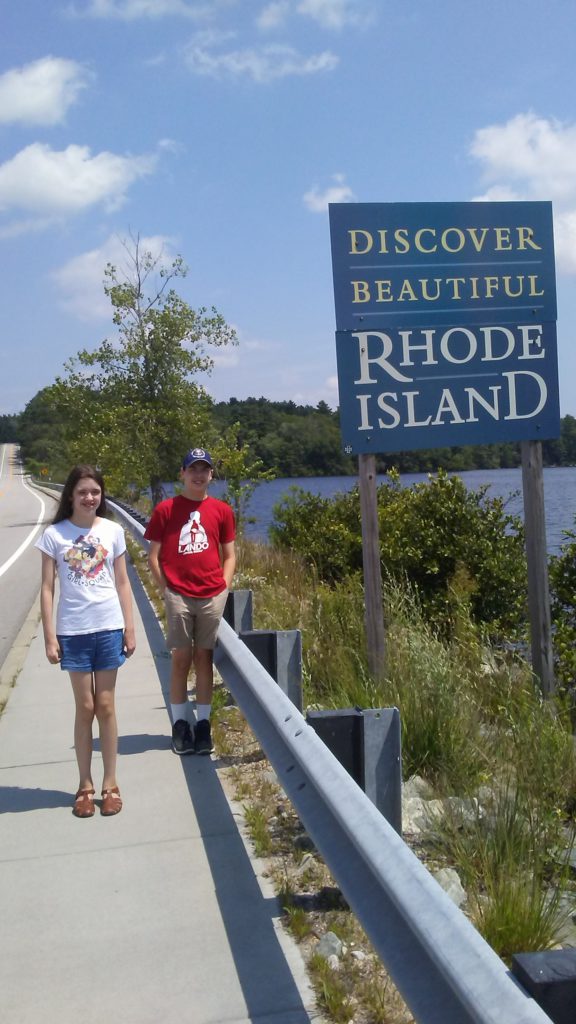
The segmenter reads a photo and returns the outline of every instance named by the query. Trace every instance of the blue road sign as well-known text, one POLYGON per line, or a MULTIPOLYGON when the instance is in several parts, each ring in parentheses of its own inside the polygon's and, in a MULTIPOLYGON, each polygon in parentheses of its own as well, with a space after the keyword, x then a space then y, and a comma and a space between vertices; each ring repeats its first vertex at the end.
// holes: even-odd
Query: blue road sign
POLYGON ((379 452, 557 437, 560 429, 556 335, 556 297, 551 203, 332 204, 330 212, 337 332, 337 354, 342 438, 346 451, 379 452))

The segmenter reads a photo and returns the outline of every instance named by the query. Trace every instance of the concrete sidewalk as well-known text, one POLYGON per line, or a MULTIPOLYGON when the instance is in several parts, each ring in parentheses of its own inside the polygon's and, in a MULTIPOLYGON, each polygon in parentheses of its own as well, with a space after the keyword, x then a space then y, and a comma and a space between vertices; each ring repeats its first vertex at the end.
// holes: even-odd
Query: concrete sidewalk
MULTIPOLYGON (((78 776, 73 747, 73 702, 68 675, 46 661, 40 625, 35 631, 19 677, 0 721, 0 1018, 4 1024, 217 1024, 304 1024, 319 1019, 298 950, 278 923, 278 903, 262 878, 241 834, 239 812, 225 795, 214 758, 177 757, 170 751, 170 724, 166 701, 169 666, 161 630, 138 580, 131 574, 136 604, 137 652, 118 673, 117 702, 120 735, 118 779, 125 805, 118 817, 77 820, 70 811, 78 776)), ((97 798, 102 781, 99 752, 93 760, 97 798)))

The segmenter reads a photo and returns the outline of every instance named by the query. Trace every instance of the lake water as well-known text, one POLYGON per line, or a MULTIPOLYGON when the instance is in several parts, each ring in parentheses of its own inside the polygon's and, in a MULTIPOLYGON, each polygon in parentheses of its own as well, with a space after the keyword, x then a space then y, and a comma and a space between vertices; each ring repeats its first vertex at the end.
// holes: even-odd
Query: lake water
MULTIPOLYGON (((324 497, 330 497, 337 493, 349 490, 357 483, 357 477, 353 476, 335 477, 308 477, 265 481, 258 485, 248 505, 247 515, 256 521, 246 525, 246 536, 253 540, 266 541, 269 527, 273 519, 273 507, 295 486, 324 497)), ((574 529, 576 509, 576 467, 544 468, 544 483, 547 547, 550 554, 557 553, 563 540, 564 531, 574 529)), ((467 488, 475 490, 485 484, 489 485, 488 497, 500 497, 506 501, 506 510, 523 518, 522 471, 518 469, 477 470, 459 473, 467 488)), ((400 485, 407 486, 429 479, 427 474, 407 474, 400 477, 400 485)), ((226 488, 225 482, 214 480, 210 486, 210 493, 217 497, 221 496, 226 488)), ((387 478, 378 476, 378 483, 385 483, 387 478)))

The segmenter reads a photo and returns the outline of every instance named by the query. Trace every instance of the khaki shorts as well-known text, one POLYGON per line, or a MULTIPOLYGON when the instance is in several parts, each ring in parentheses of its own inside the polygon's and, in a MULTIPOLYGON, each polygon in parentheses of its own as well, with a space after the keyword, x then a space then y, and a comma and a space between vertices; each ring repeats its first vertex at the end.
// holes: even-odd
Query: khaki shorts
POLYGON ((167 623, 167 645, 169 649, 182 648, 193 646, 204 649, 214 649, 218 630, 228 595, 228 588, 213 598, 194 598, 185 596, 166 588, 164 595, 167 623))

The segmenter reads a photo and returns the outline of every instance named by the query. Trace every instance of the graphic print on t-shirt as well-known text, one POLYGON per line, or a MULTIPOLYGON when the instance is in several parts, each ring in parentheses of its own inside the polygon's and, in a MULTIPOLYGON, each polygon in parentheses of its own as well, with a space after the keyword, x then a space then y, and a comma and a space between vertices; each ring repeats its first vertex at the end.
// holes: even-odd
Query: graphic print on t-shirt
POLYGON ((62 557, 68 566, 69 578, 79 582, 84 578, 94 578, 103 570, 108 552, 100 542, 99 538, 90 534, 86 536, 81 535, 75 539, 72 545, 62 557))
POLYGON ((178 551, 181 554, 190 554, 202 552, 208 548, 208 539, 204 528, 201 522, 200 510, 197 510, 190 513, 189 520, 181 529, 179 538, 178 551))

